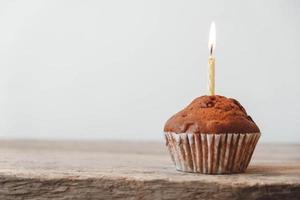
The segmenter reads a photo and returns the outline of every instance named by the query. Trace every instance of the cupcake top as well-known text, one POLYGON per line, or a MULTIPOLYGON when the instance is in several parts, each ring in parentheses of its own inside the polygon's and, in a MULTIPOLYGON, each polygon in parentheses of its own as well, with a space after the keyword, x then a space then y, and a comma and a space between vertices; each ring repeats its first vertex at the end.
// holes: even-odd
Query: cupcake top
POLYGON ((173 116, 166 122, 164 129, 165 132, 186 133, 256 133, 260 132, 259 128, 248 114, 241 104, 236 100, 231 98, 227 98, 223 96, 216 95, 212 96, 202 96, 195 99, 184 109, 173 116))

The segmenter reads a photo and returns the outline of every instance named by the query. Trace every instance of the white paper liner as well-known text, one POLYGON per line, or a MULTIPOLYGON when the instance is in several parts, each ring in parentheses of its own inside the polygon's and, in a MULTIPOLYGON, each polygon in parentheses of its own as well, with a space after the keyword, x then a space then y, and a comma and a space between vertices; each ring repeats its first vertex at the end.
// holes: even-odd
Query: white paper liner
POLYGON ((245 171, 251 159, 254 150, 260 136, 260 133, 232 133, 216 134, 194 133, 181 133, 179 134, 171 132, 165 132, 166 144, 169 150, 172 160, 175 165, 177 170, 188 172, 195 172, 207 174, 217 174, 240 173, 245 171))

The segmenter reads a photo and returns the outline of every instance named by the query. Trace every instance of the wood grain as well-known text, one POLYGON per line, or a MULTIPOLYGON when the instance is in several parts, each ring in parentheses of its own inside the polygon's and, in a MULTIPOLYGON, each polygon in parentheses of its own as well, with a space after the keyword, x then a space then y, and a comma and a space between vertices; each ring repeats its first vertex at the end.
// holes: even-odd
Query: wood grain
POLYGON ((146 142, 76 141, 25 141, 4 140, 0 142, 0 199, 105 199, 247 199, 300 199, 300 144, 259 144, 248 169, 245 174, 225 175, 204 175, 180 172, 176 171, 163 143, 146 142))

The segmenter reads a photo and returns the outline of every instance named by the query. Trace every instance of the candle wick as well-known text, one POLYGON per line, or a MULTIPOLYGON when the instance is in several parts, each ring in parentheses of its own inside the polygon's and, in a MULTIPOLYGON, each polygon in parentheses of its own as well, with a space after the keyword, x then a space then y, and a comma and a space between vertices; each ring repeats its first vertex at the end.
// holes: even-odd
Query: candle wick
POLYGON ((213 45, 211 45, 210 52, 210 56, 212 56, 213 52, 213 45))

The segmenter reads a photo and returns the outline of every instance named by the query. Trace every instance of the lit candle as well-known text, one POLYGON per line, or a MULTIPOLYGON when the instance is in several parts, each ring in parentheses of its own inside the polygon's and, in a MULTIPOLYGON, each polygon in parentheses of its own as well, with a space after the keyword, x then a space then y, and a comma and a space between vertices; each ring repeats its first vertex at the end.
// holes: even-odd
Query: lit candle
POLYGON ((208 74, 208 84, 209 94, 211 95, 215 95, 215 59, 213 55, 215 49, 216 41, 216 31, 215 24, 216 23, 212 22, 210 28, 209 39, 208 46, 210 54, 209 56, 208 63, 209 67, 208 74))

